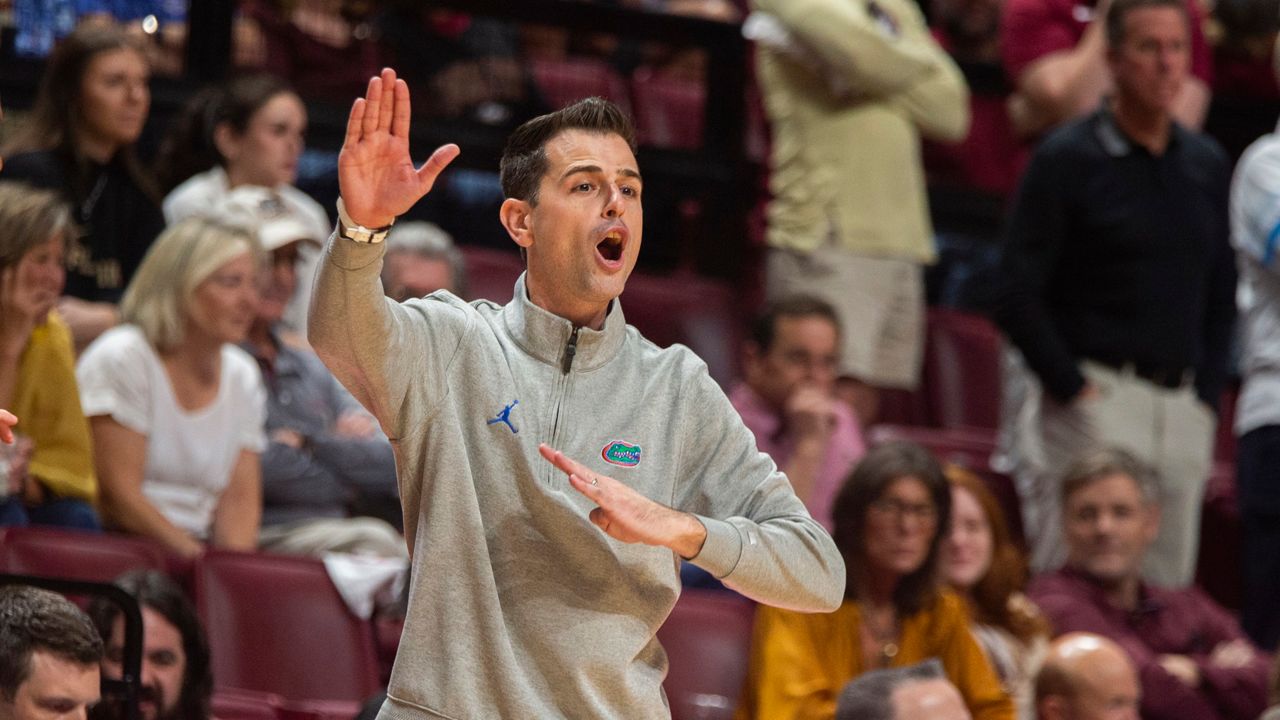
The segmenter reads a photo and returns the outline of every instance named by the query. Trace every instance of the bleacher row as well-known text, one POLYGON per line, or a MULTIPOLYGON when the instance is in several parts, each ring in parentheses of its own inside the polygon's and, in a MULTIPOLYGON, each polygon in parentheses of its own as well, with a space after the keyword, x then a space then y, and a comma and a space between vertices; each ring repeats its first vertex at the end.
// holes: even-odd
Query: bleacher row
MULTIPOLYGON (((0 529, 0 574, 29 575, 105 583, 131 569, 157 570, 171 575, 192 597, 208 638, 215 685, 213 715, 224 720, 351 720, 365 700, 384 687, 400 639, 401 623, 380 619, 365 621, 352 614, 334 586, 321 560, 272 554, 211 550, 189 563, 147 540, 114 534, 99 535, 36 526, 0 529)), ((703 590, 686 590, 658 635, 671 660, 666 687, 675 720, 730 719, 745 676, 754 605, 731 594, 703 590)))

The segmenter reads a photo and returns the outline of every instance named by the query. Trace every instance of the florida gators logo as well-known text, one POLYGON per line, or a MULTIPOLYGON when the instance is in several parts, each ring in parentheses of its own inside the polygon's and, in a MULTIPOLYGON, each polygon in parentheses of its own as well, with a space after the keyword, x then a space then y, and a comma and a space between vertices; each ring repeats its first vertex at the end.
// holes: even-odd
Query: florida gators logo
POLYGON ((601 453, 602 459, 611 464, 626 467, 634 467, 638 465, 641 459, 642 450, 640 446, 614 439, 605 445, 601 453))

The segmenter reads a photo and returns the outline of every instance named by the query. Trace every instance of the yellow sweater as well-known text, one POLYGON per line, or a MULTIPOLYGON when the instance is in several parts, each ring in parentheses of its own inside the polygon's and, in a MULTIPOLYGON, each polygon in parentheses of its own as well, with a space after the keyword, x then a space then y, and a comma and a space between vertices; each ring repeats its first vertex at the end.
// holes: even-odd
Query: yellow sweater
POLYGON ((914 0, 753 0, 753 8, 774 17, 809 58, 807 62, 766 43, 758 44, 758 78, 773 131, 771 190, 774 196, 768 208, 767 240, 770 246, 808 252, 822 245, 833 228, 839 246, 853 253, 931 263, 935 256, 920 150, 920 136, 946 141, 963 140, 969 125, 968 90, 960 70, 933 39, 914 0), (833 82, 847 90, 835 91, 833 82))
POLYGON ((37 479, 54 495, 95 502, 97 491, 89 426, 81 407, 74 370, 74 347, 69 329, 55 312, 51 312, 46 321, 36 327, 20 360, 12 410, 19 419, 16 431, 34 440, 35 448, 30 465, 30 475, 37 479))
MULTIPOLYGON (((860 608, 855 602, 847 601, 831 614, 805 614, 761 606, 756 613, 752 652, 739 720, 829 720, 834 717, 837 697, 846 682, 872 668, 864 668, 860 641, 860 608)), ((1015 708, 969 628, 969 619, 961 599, 945 590, 930 608, 903 619, 899 651, 890 664, 895 667, 911 665, 936 656, 941 662, 950 681, 958 688, 975 720, 1014 720, 1015 708)))

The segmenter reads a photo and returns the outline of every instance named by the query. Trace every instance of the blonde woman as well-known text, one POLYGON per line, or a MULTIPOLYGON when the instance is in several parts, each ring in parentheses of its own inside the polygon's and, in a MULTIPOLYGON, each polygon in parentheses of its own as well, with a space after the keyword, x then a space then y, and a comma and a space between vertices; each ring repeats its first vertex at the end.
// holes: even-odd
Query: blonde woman
POLYGON ((100 529, 93 505, 97 491, 88 424, 81 409, 74 374, 74 352, 70 330, 54 308, 65 281, 64 261, 68 237, 75 233, 69 208, 51 191, 37 190, 22 183, 0 182, 0 265, 0 407, 11 408, 22 421, 14 428, 20 437, 0 471, 7 471, 7 481, 0 489, 0 525, 42 524, 90 530, 100 529))
POLYGON ((255 548, 261 511, 259 457, 263 444, 264 393, 260 372, 252 359, 235 345, 244 339, 257 308, 260 253, 256 240, 245 231, 202 218, 191 218, 171 226, 159 237, 142 262, 121 303, 122 325, 105 333, 86 350, 77 367, 82 402, 93 432, 101 491, 100 510, 108 527, 153 538, 184 557, 194 557, 208 545, 245 550, 255 548))

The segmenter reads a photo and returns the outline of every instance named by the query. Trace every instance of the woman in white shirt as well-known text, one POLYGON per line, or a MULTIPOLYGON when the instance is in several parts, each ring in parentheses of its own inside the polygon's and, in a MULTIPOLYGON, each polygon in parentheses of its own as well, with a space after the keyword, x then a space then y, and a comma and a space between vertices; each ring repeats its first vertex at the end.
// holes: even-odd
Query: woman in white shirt
POLYGON ((307 111, 301 99, 283 80, 265 73, 236 77, 221 86, 206 90, 191 99, 163 144, 156 167, 168 192, 162 204, 165 220, 170 224, 195 215, 205 214, 219 205, 234 187, 259 186, 275 190, 290 212, 304 222, 312 244, 304 244, 299 275, 301 285, 283 320, 294 331, 303 331, 311 281, 319 249, 334 227, 323 208, 312 198, 294 186, 307 125, 307 111))
POLYGON ((206 545, 247 550, 255 548, 261 511, 259 455, 264 445, 263 431, 265 395, 258 366, 236 344, 244 339, 256 312, 261 252, 249 233, 202 218, 193 218, 169 227, 150 249, 125 292, 120 308, 123 324, 100 336, 84 353, 76 368, 82 404, 91 424, 100 489, 100 511, 108 527, 153 538, 184 557, 197 556, 206 545))

